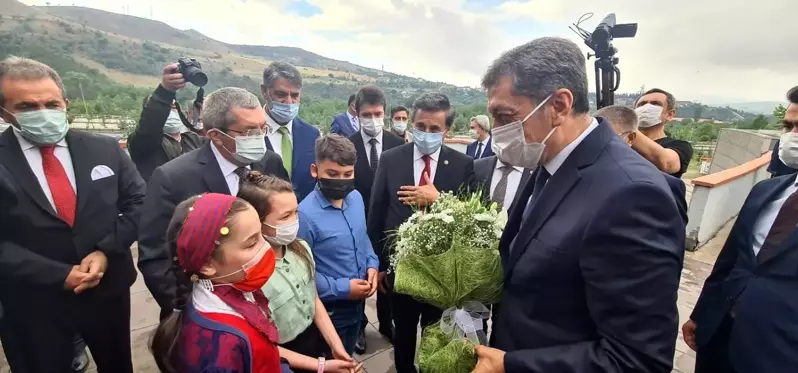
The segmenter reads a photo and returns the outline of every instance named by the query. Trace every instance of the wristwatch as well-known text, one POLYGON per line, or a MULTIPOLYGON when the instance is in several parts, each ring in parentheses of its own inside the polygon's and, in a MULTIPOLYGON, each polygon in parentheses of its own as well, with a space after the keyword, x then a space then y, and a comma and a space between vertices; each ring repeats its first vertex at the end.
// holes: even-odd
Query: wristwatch
POLYGON ((325 371, 326 359, 323 357, 319 357, 318 360, 318 368, 317 373, 322 373, 325 371))

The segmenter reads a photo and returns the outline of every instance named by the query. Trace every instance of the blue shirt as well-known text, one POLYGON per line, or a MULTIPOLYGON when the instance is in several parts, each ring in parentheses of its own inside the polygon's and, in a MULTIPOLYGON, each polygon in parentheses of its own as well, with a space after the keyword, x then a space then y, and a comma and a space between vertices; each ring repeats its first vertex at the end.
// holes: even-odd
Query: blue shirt
POLYGON ((367 279, 367 270, 370 268, 379 269, 379 262, 366 231, 365 207, 361 194, 355 190, 348 194, 344 201, 341 209, 332 205, 316 187, 299 205, 299 237, 307 242, 312 249, 314 260, 316 264, 316 274, 315 278, 318 295, 321 300, 339 300, 348 299, 351 279, 367 279))

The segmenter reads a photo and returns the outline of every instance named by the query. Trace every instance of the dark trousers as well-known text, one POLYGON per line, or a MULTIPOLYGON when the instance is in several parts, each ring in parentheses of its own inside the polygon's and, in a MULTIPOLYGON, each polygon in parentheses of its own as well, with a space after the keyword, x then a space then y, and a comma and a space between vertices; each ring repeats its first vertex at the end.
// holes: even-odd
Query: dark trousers
POLYGON ((696 356, 696 360, 695 373, 733 373, 735 372, 730 363, 729 349, 728 348, 732 329, 734 321, 732 317, 727 315, 718 328, 710 340, 705 346, 698 348, 696 356))
POLYGON ((342 300, 340 301, 332 301, 324 302, 325 307, 336 330, 348 354, 354 354, 355 345, 359 336, 361 328, 361 324, 364 322, 363 315, 365 305, 365 301, 361 301, 342 300))
MULTIPOLYGON (((77 296, 66 294, 57 302, 46 302, 51 307, 39 308, 31 305, 34 301, 9 307, 6 305, 5 321, 10 323, 15 340, 13 344, 17 356, 30 373, 72 373, 71 365, 75 350, 74 341, 76 333, 80 334, 91 352, 99 373, 133 373, 131 353, 130 324, 130 294, 110 297, 99 296, 91 292, 77 296)), ((7 334, 3 333, 3 345, 7 342, 7 334)))
MULTIPOLYGON (((313 322, 308 328, 297 336, 294 340, 280 345, 285 348, 294 352, 314 358, 324 356, 328 348, 324 339, 319 330, 313 322)), ((310 371, 298 369, 293 369, 293 373, 315 373, 317 370, 310 371)))
POLYGON ((392 309, 392 291, 382 292, 378 291, 376 300, 377 316, 379 324, 379 328, 381 332, 390 332, 391 330, 390 326, 394 325, 393 324, 392 309))
POLYGON ((416 372, 415 365, 415 353, 417 338, 417 328, 420 320, 422 329, 440 320, 442 314, 442 310, 431 305, 417 301, 408 295, 394 293, 391 298, 395 328, 394 346, 396 373, 403 373, 416 372))

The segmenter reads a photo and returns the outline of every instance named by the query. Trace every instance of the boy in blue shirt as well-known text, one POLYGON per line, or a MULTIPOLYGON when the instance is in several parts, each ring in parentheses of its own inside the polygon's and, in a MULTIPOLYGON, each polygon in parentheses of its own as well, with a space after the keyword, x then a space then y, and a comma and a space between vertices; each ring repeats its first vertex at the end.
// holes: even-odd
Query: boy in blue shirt
POLYGON ((317 181, 316 188, 299 204, 299 237, 306 241, 311 248, 316 265, 315 279, 319 298, 324 304, 347 352, 353 354, 363 318, 365 300, 377 291, 377 277, 379 262, 366 231, 365 207, 362 196, 354 188, 354 168, 356 161, 356 150, 351 141, 337 134, 331 134, 315 140, 315 164, 311 165, 311 174, 317 181))

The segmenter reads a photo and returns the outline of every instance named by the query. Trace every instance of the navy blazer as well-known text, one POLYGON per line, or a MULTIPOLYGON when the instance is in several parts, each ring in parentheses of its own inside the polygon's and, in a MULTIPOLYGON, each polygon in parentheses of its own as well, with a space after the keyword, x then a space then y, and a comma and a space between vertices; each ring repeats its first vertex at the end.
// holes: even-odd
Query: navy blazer
MULTIPOLYGON (((495 155, 492 148, 492 136, 488 140, 488 141, 479 158, 486 158, 495 155)), ((468 145, 466 149, 466 154, 471 157, 476 159, 475 157, 476 151, 478 147, 478 141, 474 141, 474 142, 468 145)))
POLYGON ((349 137, 358 132, 358 128, 355 127, 351 122, 346 112, 338 114, 334 117, 331 124, 331 128, 330 133, 335 133, 345 137, 349 137))
POLYGON ((731 309, 735 304, 735 318, 729 342, 729 353, 732 367, 738 372, 758 372, 778 373, 796 372, 798 361, 798 228, 767 258, 757 258, 753 252, 753 237, 755 223, 766 206, 777 198, 790 185, 796 181, 796 175, 792 174, 764 180, 755 185, 750 192, 705 284, 690 318, 697 324, 696 341, 699 353, 708 342, 731 309))
MULTIPOLYGON (((315 141, 321 135, 318 129, 299 118, 294 118, 292 125, 293 147, 292 156, 292 171, 290 176, 298 201, 302 201, 313 189, 316 183, 310 172, 310 165, 315 162, 315 141)), ((274 151, 273 145, 267 136, 266 143, 268 150, 274 151)))
POLYGON ((518 373, 533 372, 584 373, 628 372, 671 373, 679 318, 676 303, 682 265, 685 230, 672 192, 660 171, 629 147, 600 119, 600 124, 577 146, 547 183, 534 204, 526 209, 537 175, 532 175, 511 215, 500 243, 500 251, 506 272, 501 309, 494 328, 496 348, 507 352, 504 358, 504 371, 518 373))

